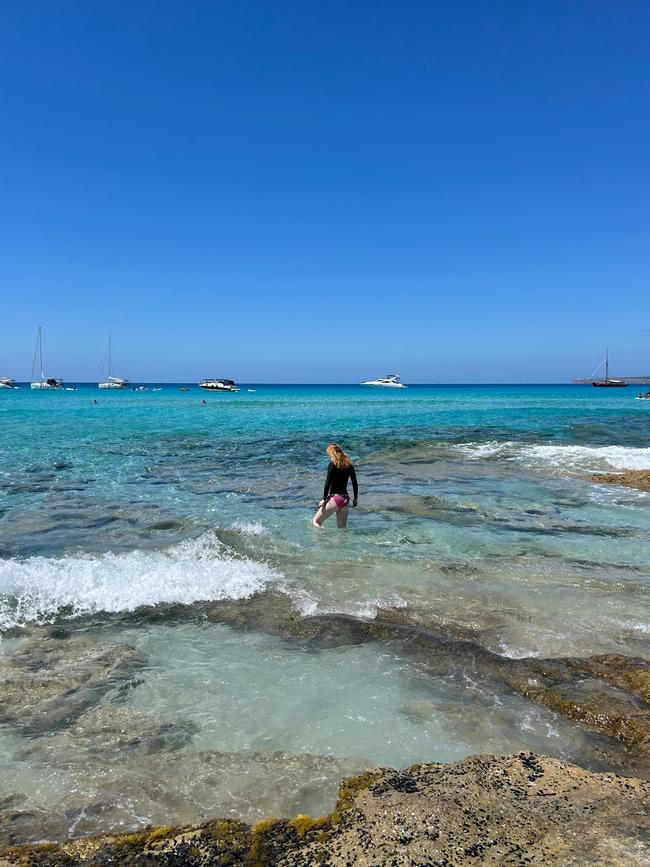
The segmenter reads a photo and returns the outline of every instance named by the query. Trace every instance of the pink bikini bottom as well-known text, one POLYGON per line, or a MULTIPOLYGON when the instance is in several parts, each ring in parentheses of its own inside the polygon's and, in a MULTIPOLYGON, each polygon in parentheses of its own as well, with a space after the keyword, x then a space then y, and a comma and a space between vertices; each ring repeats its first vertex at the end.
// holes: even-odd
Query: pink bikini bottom
POLYGON ((330 497, 330 501, 332 499, 339 510, 344 508, 348 505, 349 501, 349 497, 343 495, 335 494, 330 497))

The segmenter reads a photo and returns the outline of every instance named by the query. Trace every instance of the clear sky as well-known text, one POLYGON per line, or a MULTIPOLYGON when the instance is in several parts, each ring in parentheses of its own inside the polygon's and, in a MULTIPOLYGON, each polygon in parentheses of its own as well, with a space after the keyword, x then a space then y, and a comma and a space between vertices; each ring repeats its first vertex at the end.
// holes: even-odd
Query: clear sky
POLYGON ((44 325, 47 374, 73 380, 95 380, 111 333, 118 374, 137 380, 195 380, 207 374, 261 382, 348 382, 395 371, 407 382, 561 381, 591 373, 609 345, 613 374, 650 373, 650 4, 645 0, 399 0, 271 0, 83 0, 5 0, 0 6, 0 373, 29 379, 37 325, 44 325))

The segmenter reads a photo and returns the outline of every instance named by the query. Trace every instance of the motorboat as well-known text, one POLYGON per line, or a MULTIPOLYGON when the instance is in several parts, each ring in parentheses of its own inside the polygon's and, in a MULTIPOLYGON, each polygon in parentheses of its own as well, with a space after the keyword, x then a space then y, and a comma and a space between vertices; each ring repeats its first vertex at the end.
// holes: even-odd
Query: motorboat
POLYGON ((62 390, 64 385, 63 380, 45 376, 43 366, 42 333, 42 329, 39 325, 38 332, 37 343, 33 362, 32 373, 31 389, 35 389, 62 390), (35 380, 35 374, 37 358, 39 362, 40 374, 40 380, 35 380))
POLYGON ((368 381, 361 382, 362 385, 391 388, 407 388, 407 386, 400 382, 400 377, 397 375, 391 374, 374 380, 368 381))
POLYGON ((111 338, 109 335, 108 344, 108 375, 106 380, 98 383, 98 387, 101 389, 127 389, 130 384, 128 380, 120 377, 116 377, 111 374, 112 370, 112 351, 111 338))
POLYGON ((204 379, 198 384, 200 388, 221 392, 235 392, 240 391, 234 381, 229 379, 212 379, 204 379))
POLYGON ((10 389, 14 389, 18 388, 14 380, 8 377, 0 377, 0 388, 10 389))

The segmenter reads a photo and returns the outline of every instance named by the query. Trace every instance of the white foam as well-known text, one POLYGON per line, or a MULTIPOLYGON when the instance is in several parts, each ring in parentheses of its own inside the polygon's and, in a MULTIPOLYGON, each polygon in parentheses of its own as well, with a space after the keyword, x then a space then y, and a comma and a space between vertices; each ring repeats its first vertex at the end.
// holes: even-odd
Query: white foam
POLYGON ((265 526, 259 521, 252 522, 237 520, 231 525, 231 529, 237 531, 243 535, 254 536, 265 536, 269 535, 269 532, 265 526))
POLYGON ((229 598, 245 598, 280 580, 282 576, 265 564, 233 555, 211 532, 196 539, 190 539, 164 550, 70 556, 59 558, 33 557, 25 559, 0 560, 0 631, 29 622, 49 622, 64 608, 73 615, 102 611, 111 612, 130 611, 142 606, 151 606, 161 603, 182 603, 229 598))
POLYGON ((456 446, 468 459, 480 459, 499 458, 523 464, 532 468, 541 466, 565 472, 582 473, 605 471, 620 471, 650 468, 650 448, 638 448, 622 446, 589 446, 546 444, 531 444, 508 441, 499 442, 493 441, 484 443, 466 443, 456 446))

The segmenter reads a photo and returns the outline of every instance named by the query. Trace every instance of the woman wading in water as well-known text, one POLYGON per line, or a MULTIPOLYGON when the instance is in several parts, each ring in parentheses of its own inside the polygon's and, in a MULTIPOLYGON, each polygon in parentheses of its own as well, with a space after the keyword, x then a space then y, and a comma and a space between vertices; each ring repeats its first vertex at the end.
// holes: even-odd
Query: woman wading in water
POLYGON ((358 488, 355 469, 349 457, 338 444, 331 444, 325 449, 331 461, 328 468, 322 500, 319 504, 319 508, 311 522, 317 529, 331 514, 336 513, 338 528, 346 528, 349 510, 348 480, 352 480, 353 494, 352 506, 356 508, 358 499, 358 488))

